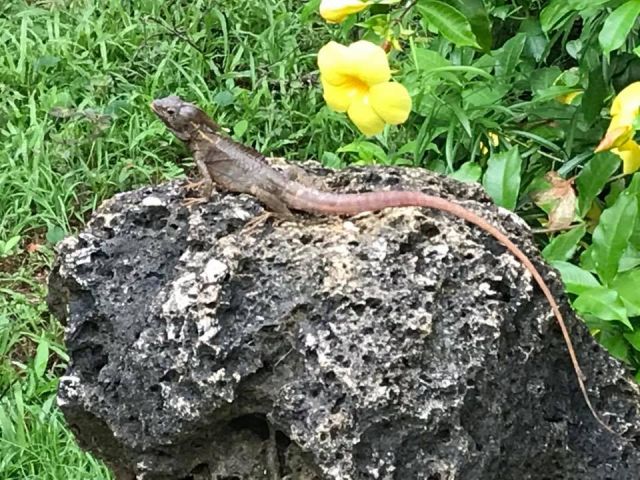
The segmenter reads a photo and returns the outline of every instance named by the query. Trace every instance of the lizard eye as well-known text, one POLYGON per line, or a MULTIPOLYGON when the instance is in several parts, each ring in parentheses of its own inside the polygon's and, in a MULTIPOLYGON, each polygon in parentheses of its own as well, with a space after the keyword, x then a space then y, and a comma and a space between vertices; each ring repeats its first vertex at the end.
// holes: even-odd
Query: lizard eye
POLYGON ((172 116, 176 113, 175 109, 174 109, 170 107, 166 109, 166 113, 172 116))

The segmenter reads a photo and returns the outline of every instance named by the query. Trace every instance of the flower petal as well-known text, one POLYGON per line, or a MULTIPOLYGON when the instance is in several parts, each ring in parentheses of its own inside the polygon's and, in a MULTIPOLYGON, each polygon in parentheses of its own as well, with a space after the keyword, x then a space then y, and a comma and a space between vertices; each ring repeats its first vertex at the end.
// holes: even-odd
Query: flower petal
POLYGON ((629 85, 619 92, 613 101, 610 113, 613 116, 629 116, 634 117, 640 108, 640 82, 634 82, 629 85))
POLYGON ((576 98, 584 93, 583 91, 574 91, 569 93, 555 97, 555 99, 559 102, 567 105, 571 105, 576 98))
POLYGON ((320 14, 326 21, 334 23, 340 23, 349 15, 364 10, 371 3, 359 0, 322 0, 319 8, 320 14))
POLYGON ((362 40, 349 44, 347 56, 349 63, 349 70, 351 74, 367 84, 372 85, 379 83, 388 81, 391 77, 391 73, 386 52, 379 46, 368 41, 362 40))
POLYGON ((348 81, 338 86, 332 84, 326 81, 322 75, 321 77, 321 81, 323 89, 323 97, 328 106, 333 110, 339 112, 346 112, 354 99, 358 98, 366 94, 366 90, 361 87, 365 85, 358 82, 352 82, 348 81))
POLYGON ((384 121, 378 116, 369 103, 368 96, 364 95, 357 98, 352 102, 348 110, 348 115, 357 128, 364 134, 368 136, 372 136, 381 132, 384 128, 384 121))
POLYGON ((633 129, 631 125, 616 126, 616 123, 613 118, 611 123, 604 138, 600 142, 594 151, 594 153, 598 153, 622 146, 630 140, 633 135, 633 129))
POLYGON ((633 173, 640 169, 640 146, 634 140, 630 140, 619 148, 615 148, 611 151, 619 156, 623 162, 623 173, 628 174, 633 173))
POLYGON ((350 61, 347 47, 331 40, 319 50, 317 60, 320 72, 325 81, 334 85, 340 85, 349 79, 350 73, 350 61))
POLYGON ((371 106, 380 118, 386 123, 397 125, 406 121, 411 110, 412 105, 411 98, 406 88, 399 83, 393 82, 385 82, 370 87, 369 98, 371 106))

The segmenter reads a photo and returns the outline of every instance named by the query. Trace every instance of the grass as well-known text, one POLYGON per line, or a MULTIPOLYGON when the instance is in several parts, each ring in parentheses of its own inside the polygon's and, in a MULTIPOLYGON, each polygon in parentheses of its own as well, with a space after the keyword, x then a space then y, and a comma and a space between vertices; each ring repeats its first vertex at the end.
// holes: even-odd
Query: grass
POLYGON ((0 299, 0 362, 0 477, 4 479, 67 479, 110 478, 107 469, 89 455, 79 450, 55 403, 55 394, 59 376, 67 359, 61 343, 61 327, 47 313, 43 302, 44 288, 41 282, 30 280, 38 275, 34 272, 21 268, 11 277, 2 276, 3 284, 21 285, 23 293, 2 286, 2 293, 7 295, 0 299))
POLYGON ((239 139, 269 154, 285 155, 291 158, 317 158, 353 138, 353 127, 324 107, 316 85, 314 52, 329 38, 328 28, 320 22, 304 22, 302 1, 255 0, 191 1, 48 0, 34 1, 8 0, 0 3, 0 433, 0 479, 111 479, 108 469, 78 448, 54 402, 58 379, 66 364, 61 327, 46 310, 44 282, 56 242, 81 228, 91 211, 114 193, 184 175, 190 164, 175 161, 188 155, 153 115, 147 105, 154 98, 174 93, 201 104, 239 139))

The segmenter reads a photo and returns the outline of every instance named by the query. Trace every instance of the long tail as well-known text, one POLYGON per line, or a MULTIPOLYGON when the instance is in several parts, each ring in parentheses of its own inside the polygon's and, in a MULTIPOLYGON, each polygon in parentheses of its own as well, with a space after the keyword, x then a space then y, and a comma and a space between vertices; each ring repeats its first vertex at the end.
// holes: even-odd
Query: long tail
POLYGON ((560 309, 554 297, 541 274, 527 256, 507 235, 483 218, 460 205, 445 199, 414 191, 387 191, 369 192, 357 194, 341 194, 317 191, 312 189, 302 188, 296 195, 292 195, 288 200, 291 207, 300 210, 323 214, 352 215, 368 211, 376 211, 392 207, 417 206, 430 208, 446 212, 474 224, 492 236, 506 247, 521 263, 530 273, 542 291, 550 306, 561 330, 582 395, 591 413, 598 423, 608 431, 615 434, 613 430, 602 421, 591 402, 584 381, 585 377, 580 367, 573 344, 560 309))

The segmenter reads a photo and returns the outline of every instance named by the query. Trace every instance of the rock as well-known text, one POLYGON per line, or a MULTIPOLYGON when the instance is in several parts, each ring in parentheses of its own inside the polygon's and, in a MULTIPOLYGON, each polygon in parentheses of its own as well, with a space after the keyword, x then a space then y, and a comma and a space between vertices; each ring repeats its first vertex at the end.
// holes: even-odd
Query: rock
POLYGON ((49 302, 53 311, 66 320, 66 341, 71 361, 59 389, 58 402, 81 445, 103 459, 123 478, 156 479, 441 479, 637 479, 640 466, 638 450, 638 388, 621 366, 601 349, 567 307, 557 275, 542 265, 525 224, 511 213, 494 208, 478 188, 433 176, 416 169, 369 168, 323 173, 330 188, 349 192, 402 186, 456 199, 505 229, 537 263, 562 303, 595 407, 624 438, 605 432, 591 417, 577 386, 564 342, 544 297, 515 258, 481 230, 440 212, 416 208, 393 209, 348 219, 297 215, 295 221, 255 219, 264 211, 259 203, 247 195, 218 194, 208 203, 187 208, 181 181, 117 195, 100 207, 83 233, 62 242, 50 280, 49 302))

